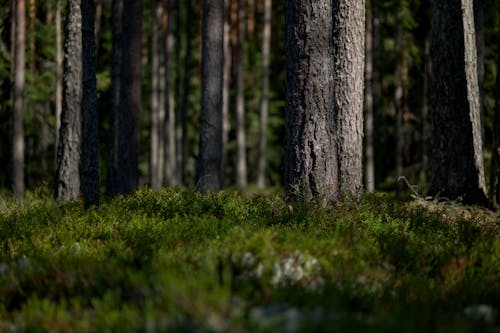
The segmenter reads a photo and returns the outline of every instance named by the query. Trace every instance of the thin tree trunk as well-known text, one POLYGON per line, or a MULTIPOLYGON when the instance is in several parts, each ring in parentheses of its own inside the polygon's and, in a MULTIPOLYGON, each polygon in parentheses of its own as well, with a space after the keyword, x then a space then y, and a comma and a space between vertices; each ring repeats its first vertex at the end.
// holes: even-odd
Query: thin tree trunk
POLYGON ((196 179, 197 187, 201 192, 216 191, 221 190, 222 184, 222 107, 223 65, 224 44, 223 46, 224 22, 224 0, 203 0, 203 7, 202 30, 202 87, 201 108, 202 106, 199 139, 199 154, 197 168, 197 175, 196 179))
POLYGON ((168 186, 178 186, 177 176, 176 131, 175 103, 174 88, 172 77, 174 72, 173 63, 173 49, 174 45, 173 24, 173 12, 174 4, 172 0, 166 0, 167 21, 167 25, 164 38, 165 68, 166 68, 165 79, 165 91, 166 89, 165 104, 164 139, 165 152, 164 150, 164 180, 168 186))
POLYGON ((395 157, 396 179, 398 196, 403 191, 403 185, 398 178, 403 176, 403 155, 404 143, 403 120, 403 78, 402 80, 403 72, 403 51, 404 46, 403 37, 404 33, 402 25, 402 8, 397 16, 396 50, 396 60, 394 96, 394 104, 396 112, 396 121, 395 126, 396 138, 395 157))
POLYGON ((96 58, 95 35, 95 5, 94 0, 82 0, 82 43, 83 47, 82 52, 83 78, 82 101, 82 149, 81 164, 82 190, 84 202, 86 207, 95 206, 99 206, 99 155, 98 148, 99 144, 98 135, 97 102, 96 77, 96 58))
POLYGON ((36 40, 35 36, 36 22, 36 0, 29 0, 29 9, 28 32, 29 30, 28 36, 29 56, 30 54, 29 61, 29 72, 35 75, 36 68, 36 40))
POLYGON ((267 162, 266 164, 267 152, 267 139, 269 104, 269 77, 270 57, 271 35, 272 2, 273 0, 264 0, 264 24, 262 46, 262 93, 260 109, 260 135, 259 146, 258 171, 257 186, 262 189, 266 186, 266 170, 267 162))
POLYGON ((59 139, 59 135, 61 119, 62 105, 62 95, 63 91, 62 82, 63 62, 62 39, 61 9, 61 0, 56 0, 55 9, 55 16, 56 52, 55 77, 56 81, 55 92, 55 120, 56 125, 55 146, 55 160, 57 164, 57 150, 59 139))
MULTIPOLYGON (((497 58, 497 75, 496 79, 495 100, 496 104, 495 105, 494 128, 493 127, 494 139, 492 153, 492 161, 490 179, 490 196, 492 208, 498 210, 500 207, 500 54, 497 58)), ((500 47, 500 33, 499 38, 497 42, 500 47)))
POLYGON ((366 163, 365 168, 365 187, 368 192, 373 192, 375 183, 374 164, 373 122, 374 105, 373 96, 373 87, 374 83, 373 74, 373 59, 374 55, 373 50, 373 20, 374 22, 373 12, 374 0, 368 0, 367 5, 366 43, 365 74, 365 136, 365 159, 366 163))
POLYGON ((182 172, 180 169, 183 164, 182 157, 183 159, 182 148, 182 113, 181 108, 182 94, 187 92, 182 92, 182 81, 183 69, 181 65, 182 61, 182 33, 183 29, 182 20, 182 7, 185 1, 177 0, 171 0, 174 1, 173 7, 175 10, 175 25, 172 29, 172 33, 175 34, 175 41, 174 45, 175 51, 175 93, 174 97, 175 111, 175 157, 175 184, 178 185, 182 183, 182 172))
POLYGON ((161 28, 161 5, 157 0, 153 0, 152 8, 153 8, 152 32, 151 43, 152 47, 151 54, 151 106, 150 143, 150 188, 157 189, 161 187, 159 169, 159 118, 160 114, 159 103, 159 98, 160 90, 159 84, 160 80, 159 73, 160 73, 159 36, 158 32, 161 28))
POLYGON ((473 0, 474 22, 474 27, 476 38, 477 64, 478 85, 479 89, 479 103, 480 111, 481 133, 482 140, 484 141, 484 120, 485 112, 483 104, 484 104, 484 91, 485 69, 485 47, 484 24, 484 0, 473 0))
POLYGON ((230 98, 231 70, 232 65, 231 40, 230 42, 231 34, 231 20, 230 16, 231 4, 231 0, 225 0, 224 27, 224 63, 223 86, 223 112, 222 110, 223 124, 223 170, 225 170, 227 158, 227 146, 229 138, 230 122, 229 112, 230 98))
POLYGON ((433 77, 434 106, 433 119, 433 159, 431 164, 433 173, 431 189, 431 194, 447 197, 451 199, 463 198, 465 203, 486 204, 485 184, 480 119, 480 112, 475 39, 472 2, 464 0, 452 2, 432 1, 432 42, 431 49, 433 77))
POLYGON ((59 140, 56 180, 56 198, 64 202, 68 202, 76 200, 79 196, 80 192, 80 168, 81 138, 82 124, 81 120, 82 84, 82 33, 81 29, 82 23, 80 0, 69 0, 66 9, 65 36, 64 51, 65 55, 64 59, 63 98, 63 105, 61 117, 61 126, 59 140))
POLYGON ((136 189, 138 182, 138 161, 139 139, 139 119, 141 107, 141 76, 142 54, 142 0, 128 0, 123 2, 123 15, 122 20, 128 24, 122 24, 122 48, 120 94, 118 121, 118 154, 117 185, 114 192, 116 194, 121 194, 130 193, 136 189))
POLYGON ((123 51, 122 38, 123 0, 112 0, 112 52, 111 75, 111 105, 109 125, 108 154, 107 179, 106 184, 107 192, 112 195, 117 194, 118 188, 118 173, 119 165, 118 152, 120 120, 119 114, 120 109, 121 72, 123 51))
POLYGON ((96 48, 95 46, 96 52, 95 50, 96 55, 96 59, 98 59, 99 49, 101 37, 102 19, 102 6, 103 8, 102 0, 96 0, 95 5, 95 42, 96 48))
POLYGON ((362 167, 363 145, 363 100, 364 78, 365 46, 365 1, 340 0, 334 3, 333 16, 333 47, 334 70, 333 75, 334 97, 335 133, 338 152, 338 179, 340 183, 340 192, 342 196, 357 195, 363 189, 363 171, 362 167))
POLYGON ((24 144, 24 127, 23 122, 24 104, 25 82, 25 50, 26 38, 25 13, 26 9, 24 0, 16 0, 13 14, 14 20, 15 33, 13 41, 14 45, 14 52, 13 56, 14 66, 13 95, 13 143, 12 147, 13 169, 12 179, 13 183, 13 191, 14 195, 18 200, 24 197, 25 184, 24 177, 24 166, 25 162, 24 155, 25 151, 24 144))
POLYGON ((246 146, 245 123, 245 96, 244 67, 244 53, 245 31, 245 15, 244 0, 238 0, 238 38, 236 64, 236 111, 237 121, 236 132, 237 138, 236 147, 236 185, 238 189, 244 189, 248 184, 247 175, 246 146))
POLYGON ((424 70, 422 88, 423 92, 422 99, 421 122, 422 140, 421 144, 422 146, 422 164, 420 176, 421 183, 427 184, 429 172, 429 167, 428 163, 429 159, 428 147, 430 142, 430 126, 429 122, 430 96, 431 93, 430 88, 430 82, 432 74, 431 71, 431 63, 430 46, 431 42, 430 29, 428 29, 426 33, 424 45, 424 70))

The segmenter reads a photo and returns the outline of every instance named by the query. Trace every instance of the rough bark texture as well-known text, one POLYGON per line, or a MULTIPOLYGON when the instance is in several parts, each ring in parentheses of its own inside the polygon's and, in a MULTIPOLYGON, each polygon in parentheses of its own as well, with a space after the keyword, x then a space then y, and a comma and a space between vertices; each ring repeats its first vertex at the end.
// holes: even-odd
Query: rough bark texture
POLYGON ((118 160, 119 127, 120 127, 119 119, 120 101, 121 74, 122 54, 122 29, 123 7, 123 0, 112 0, 112 53, 111 76, 111 98, 110 123, 110 128, 108 142, 108 159, 106 183, 106 188, 107 192, 113 195, 117 194, 118 184, 118 171, 119 167, 118 160))
POLYGON ((24 157, 25 149, 23 120, 24 108, 25 76, 26 21, 25 12, 25 0, 16 0, 14 7, 14 26, 15 30, 14 35, 14 53, 13 58, 14 62, 13 83, 13 134, 12 157, 13 161, 12 165, 13 169, 12 172, 13 192, 15 197, 19 199, 23 198, 25 189, 24 170, 25 159, 24 157))
POLYGON ((141 45, 142 35, 142 0, 128 0, 123 2, 123 8, 122 23, 127 22, 127 24, 122 24, 122 52, 120 76, 121 80, 120 84, 118 124, 117 133, 118 137, 117 156, 117 182, 113 191, 115 194, 130 193, 136 189, 138 182, 138 160, 139 138, 139 117, 141 106, 141 68, 142 60, 141 53, 142 49, 141 45))
POLYGON ((432 36, 431 49, 434 95, 432 121, 433 125, 433 141, 431 194, 453 199, 462 198, 467 203, 486 204, 485 186, 480 120, 479 93, 477 79, 476 49, 473 17, 472 2, 465 0, 455 0, 451 1, 432 1, 432 36))
POLYGON ((223 72, 223 36, 224 14, 224 0, 203 0, 203 7, 202 30, 202 74, 201 119, 199 133, 199 154, 197 168, 197 188, 203 192, 219 190, 222 186, 222 94, 223 72))
POLYGON ((237 30, 238 34, 236 64, 235 63, 236 71, 236 146, 236 185, 238 189, 244 189, 247 185, 248 181, 247 176, 246 138, 245 119, 245 94, 244 63, 245 25, 246 27, 244 0, 238 0, 238 15, 237 30))
POLYGON ((366 52, 365 63, 365 120, 364 124, 365 146, 365 179, 364 181, 366 190, 370 192, 374 191, 375 187, 374 158, 374 152, 373 131, 374 127, 373 120, 374 109, 373 88, 374 83, 373 76, 373 21, 374 21, 372 8, 374 0, 369 0, 367 3, 366 39, 365 48, 366 52))
POLYGON ((174 186, 178 185, 177 168, 176 139, 176 126, 175 103, 173 74, 175 69, 173 59, 174 38, 173 29, 173 14, 174 4, 173 0, 166 0, 167 24, 165 34, 164 50, 165 58, 165 88, 166 92, 165 99, 165 106, 164 133, 164 179, 167 186, 174 186))
MULTIPOLYGON (((495 95, 496 103, 495 107, 494 130, 494 143, 492 151, 492 162, 490 180, 490 197, 493 209, 500 209, 500 56, 498 56, 497 63, 497 73, 495 95)), ((499 37, 498 43, 500 46, 500 35, 499 37)))
POLYGON ((285 182, 286 190, 294 199, 309 201, 320 195, 324 195, 327 200, 338 200, 340 195, 339 190, 337 148, 334 136, 334 81, 332 21, 333 17, 331 1, 319 0, 312 5, 310 1, 298 0, 285 1, 285 13, 286 39, 285 43, 286 75, 286 133, 285 182))
POLYGON ((69 0, 67 4, 65 28, 64 59, 63 96, 63 105, 61 117, 61 125, 59 137, 56 182, 56 198, 64 202, 68 202, 76 200, 79 196, 80 192, 80 165, 81 143, 81 109, 82 87, 82 26, 80 0, 69 0))
POLYGON ((160 85, 160 76, 159 78, 160 68, 159 41, 159 31, 161 28, 161 7, 157 0, 153 0, 152 5, 154 19, 152 20, 151 61, 151 112, 150 135, 150 184, 151 188, 156 189, 161 188, 159 168, 159 129, 160 107, 159 103, 160 85))
POLYGON ((484 109, 483 105, 484 101, 484 91, 485 69, 485 47, 484 24, 484 0, 473 0, 474 22, 474 26, 476 38, 477 66, 478 83, 479 91, 479 98, 481 126, 481 136, 484 141, 484 109))
POLYGON ((338 155, 337 154, 339 171, 340 191, 342 196, 351 195, 356 195, 363 189, 362 180, 363 126, 363 107, 365 36, 365 1, 340 0, 333 3, 333 37, 334 63, 333 82, 335 126, 338 155))
POLYGON ((95 19, 95 5, 94 0, 82 0, 82 38, 83 46, 82 53, 83 75, 82 106, 82 145, 81 168, 81 184, 85 206, 99 206, 99 153, 98 148, 99 144, 97 106, 96 71, 95 33, 94 29, 95 19))
POLYGON ((271 35, 272 2, 273 0, 264 0, 264 25, 262 41, 262 95, 260 105, 260 128, 259 149, 258 164, 257 187, 260 188, 264 188, 266 184, 267 135, 268 125, 269 101, 269 75, 270 57, 271 35))

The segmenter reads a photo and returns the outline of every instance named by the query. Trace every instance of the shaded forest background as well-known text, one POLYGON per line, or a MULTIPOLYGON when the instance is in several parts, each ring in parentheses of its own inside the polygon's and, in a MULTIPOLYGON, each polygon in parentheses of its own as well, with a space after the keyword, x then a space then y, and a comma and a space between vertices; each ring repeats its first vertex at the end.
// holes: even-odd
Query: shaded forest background
MULTIPOLYGON (((419 193, 424 193, 427 186, 426 176, 430 119, 429 79, 430 1, 391 0, 375 3, 368 12, 373 18, 373 42, 374 138, 375 188, 382 190, 397 190, 399 176, 405 176, 411 184, 419 184, 419 193)), ((165 121, 165 76, 170 80, 173 94, 171 102, 175 111, 175 131, 177 180, 168 182, 164 179, 162 184, 194 187, 200 109, 201 1, 170 1, 169 6, 159 5, 161 13, 155 12, 153 0, 144 0, 143 10, 142 73, 142 106, 140 118, 139 186, 151 185, 150 168, 150 135, 152 108, 152 77, 155 72, 153 53, 159 55, 160 91, 158 106, 161 124, 165 121), (172 65, 165 69, 166 40, 170 40, 172 65), (187 159, 182 162, 183 141, 186 145, 187 159), (187 137, 182 137, 183 118, 187 127, 187 137), (151 39, 158 35, 160 42, 156 48, 151 39), (171 36, 168 30, 167 17, 171 24, 171 36)), ((56 57, 56 0, 26 0, 26 81, 24 123, 26 144, 25 151, 25 171, 26 189, 54 184, 56 133, 56 84, 58 63, 56 57)), ((244 15, 238 14, 238 2, 232 1, 229 9, 231 62, 229 100, 229 127, 225 149, 224 186, 237 186, 236 168, 238 61, 243 61, 244 99, 247 173, 249 184, 256 184, 258 176, 259 138, 260 125, 259 116, 262 93, 262 43, 264 24, 264 0, 248 0, 243 2, 244 15), (238 36, 238 27, 245 26, 243 35, 238 36), (244 35, 244 43, 240 45, 239 41, 244 35)), ((284 125, 285 90, 283 1, 274 0, 272 11, 269 121, 266 130, 268 135, 265 178, 267 186, 282 186, 282 179, 285 132, 284 125)), ((476 24, 479 72, 483 113, 483 134, 486 175, 488 180, 493 138, 494 94, 497 66, 499 20, 497 0, 473 1, 481 5, 476 8, 476 24)), ((12 75, 12 29, 10 1, 3 0, 0 9, 0 163, 0 189, 9 192, 11 187, 12 103, 11 95, 12 75)), ((96 1, 97 82, 100 147, 100 176, 106 178, 108 139, 110 125, 112 44, 111 25, 111 1, 96 1)), ((65 17, 66 1, 61 1, 61 18, 65 17)), ((164 147, 159 144, 160 156, 164 147)))

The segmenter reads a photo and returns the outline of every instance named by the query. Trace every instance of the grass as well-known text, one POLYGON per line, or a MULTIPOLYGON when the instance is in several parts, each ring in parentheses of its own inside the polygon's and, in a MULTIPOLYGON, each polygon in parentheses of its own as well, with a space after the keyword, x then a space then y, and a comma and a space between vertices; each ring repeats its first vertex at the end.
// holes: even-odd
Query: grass
POLYGON ((84 211, 81 203, 62 206, 42 193, 34 193, 21 204, 0 198, 0 332, 158 332, 500 332, 500 217, 479 208, 468 208, 453 204, 434 204, 417 201, 399 201, 386 194, 366 195, 357 200, 347 200, 335 205, 285 203, 278 194, 253 194, 246 197, 232 192, 205 195, 185 190, 142 190, 129 197, 119 197, 106 202, 97 210, 84 211))

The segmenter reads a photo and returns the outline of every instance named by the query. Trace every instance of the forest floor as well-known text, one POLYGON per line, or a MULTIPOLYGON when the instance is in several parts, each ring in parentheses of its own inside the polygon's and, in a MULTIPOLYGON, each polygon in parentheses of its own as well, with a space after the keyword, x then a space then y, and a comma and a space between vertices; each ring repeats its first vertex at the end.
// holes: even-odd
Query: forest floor
POLYGON ((500 216, 483 209, 466 207, 451 203, 435 203, 419 200, 401 201, 388 194, 368 194, 357 200, 346 200, 335 205, 285 203, 281 194, 254 194, 243 196, 232 192, 204 195, 185 190, 141 190, 134 195, 105 201, 99 209, 85 211, 80 203, 61 205, 42 193, 32 193, 21 205, 0 196, 0 332, 374 332, 500 332, 500 216))

